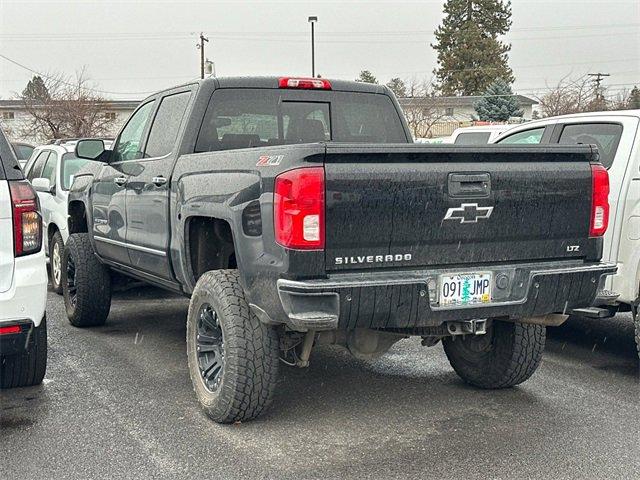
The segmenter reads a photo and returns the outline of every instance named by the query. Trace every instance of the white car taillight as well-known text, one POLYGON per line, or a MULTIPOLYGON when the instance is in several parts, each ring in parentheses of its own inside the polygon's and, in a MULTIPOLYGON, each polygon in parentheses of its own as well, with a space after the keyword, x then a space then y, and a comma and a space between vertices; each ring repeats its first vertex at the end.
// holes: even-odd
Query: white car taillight
POLYGON ((42 245, 42 218, 39 212, 39 205, 36 192, 26 180, 9 182, 13 216, 14 244, 14 252, 16 257, 39 252, 42 245))
POLYGON ((590 222, 590 237, 599 237, 604 235, 608 227, 609 211, 608 194, 609 196, 609 178, 607 170, 601 165, 597 164, 591 166, 592 176, 592 202, 590 222))

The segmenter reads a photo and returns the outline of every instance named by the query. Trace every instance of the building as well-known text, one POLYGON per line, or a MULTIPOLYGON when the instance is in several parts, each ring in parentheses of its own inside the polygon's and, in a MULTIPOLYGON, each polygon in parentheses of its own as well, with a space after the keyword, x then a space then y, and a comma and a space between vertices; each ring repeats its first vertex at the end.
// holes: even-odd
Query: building
MULTIPOLYGON (((429 138, 450 135, 456 128, 474 125, 478 118, 474 105, 483 97, 479 96, 437 96, 435 97, 407 97, 398 99, 415 137, 422 137, 429 138)), ((532 120, 533 108, 538 102, 524 95, 515 95, 524 116, 512 121, 516 123, 532 120)))
MULTIPOLYGON (((52 139, 36 138, 24 136, 23 129, 29 123, 30 115, 21 100, 0 100, 0 126, 11 141, 22 141, 36 145, 44 143, 52 139)), ((110 120, 109 130, 105 136, 115 136, 121 127, 140 102, 138 101, 112 100, 104 102, 104 110, 102 113, 106 118, 110 120)))

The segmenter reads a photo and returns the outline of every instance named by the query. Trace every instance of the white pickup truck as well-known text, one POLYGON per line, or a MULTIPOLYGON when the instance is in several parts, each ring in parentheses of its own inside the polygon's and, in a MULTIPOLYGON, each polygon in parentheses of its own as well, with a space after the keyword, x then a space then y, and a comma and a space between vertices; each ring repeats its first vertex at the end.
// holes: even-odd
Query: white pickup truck
POLYGON ((607 277, 606 288, 611 294, 604 293, 599 303, 594 308, 584 309, 580 313, 584 315, 602 317, 610 316, 619 311, 632 311, 635 321, 635 336, 640 356, 640 316, 638 312, 640 301, 640 110, 595 112, 552 117, 527 123, 508 130, 491 143, 516 144, 595 144, 598 148, 602 163, 608 169, 610 181, 610 204, 609 227, 605 235, 603 261, 615 262, 619 268, 617 274, 607 277))

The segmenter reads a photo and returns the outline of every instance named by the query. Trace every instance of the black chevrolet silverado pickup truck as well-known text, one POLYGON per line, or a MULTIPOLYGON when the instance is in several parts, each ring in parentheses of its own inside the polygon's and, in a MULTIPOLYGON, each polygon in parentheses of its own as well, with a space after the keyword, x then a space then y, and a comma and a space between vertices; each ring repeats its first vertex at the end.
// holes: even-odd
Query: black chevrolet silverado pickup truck
POLYGON ((560 325, 572 309, 592 305, 606 276, 616 268, 599 262, 608 214, 608 178, 592 145, 548 147, 514 146, 457 147, 415 145, 396 100, 386 87, 354 82, 288 78, 213 78, 158 93, 141 102, 108 151, 100 140, 80 140, 76 146, 76 156, 96 160, 75 177, 68 205, 70 237, 63 256, 63 289, 67 313, 73 326, 103 325, 109 313, 113 278, 127 276, 191 297, 187 323, 188 366, 197 397, 210 417, 221 423, 256 418, 272 400, 280 362, 306 367, 314 345, 338 344, 364 360, 384 354, 397 340, 418 335, 426 347, 441 342, 454 370, 467 382, 481 388, 506 388, 528 380, 540 363, 547 325, 560 325))

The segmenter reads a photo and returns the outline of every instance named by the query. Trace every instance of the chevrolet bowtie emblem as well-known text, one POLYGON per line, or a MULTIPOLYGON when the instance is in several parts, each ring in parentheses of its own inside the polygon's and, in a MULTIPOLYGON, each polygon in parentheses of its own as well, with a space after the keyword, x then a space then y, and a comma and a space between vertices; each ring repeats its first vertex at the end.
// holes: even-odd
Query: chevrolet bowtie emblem
POLYGON ((449 208, 443 220, 450 220, 459 221, 459 223, 476 223, 481 219, 488 219, 491 215, 494 207, 481 207, 476 203, 464 203, 456 208, 449 208))

